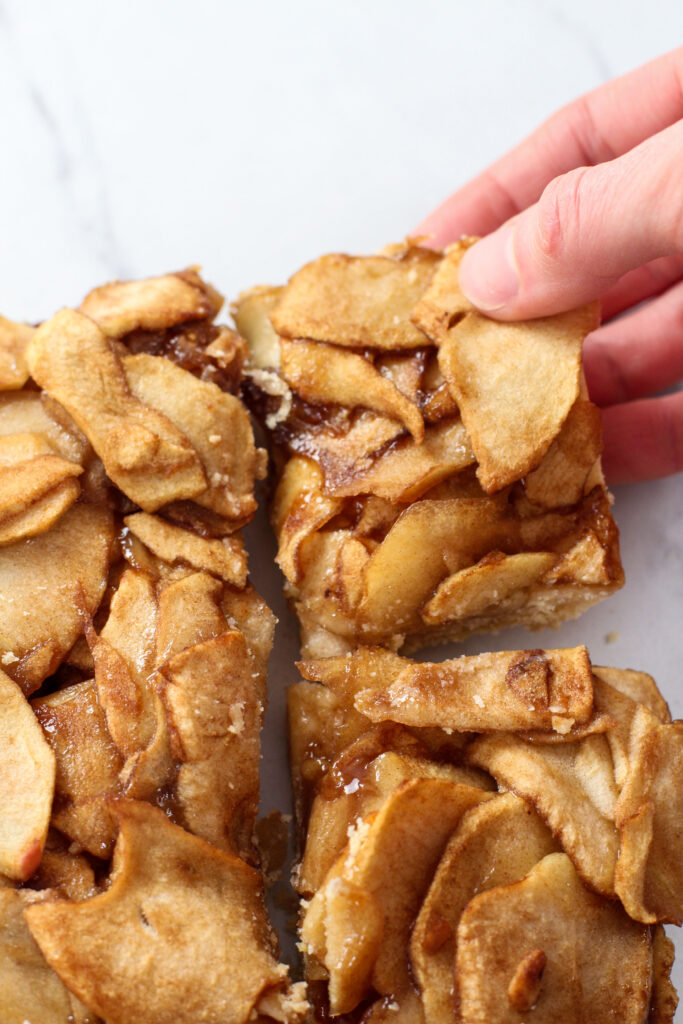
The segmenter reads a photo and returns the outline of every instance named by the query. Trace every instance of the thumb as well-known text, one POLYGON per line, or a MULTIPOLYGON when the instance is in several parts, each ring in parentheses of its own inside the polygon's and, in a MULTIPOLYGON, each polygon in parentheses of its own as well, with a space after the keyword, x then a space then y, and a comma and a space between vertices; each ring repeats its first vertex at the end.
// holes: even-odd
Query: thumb
POLYGON ((537 203, 470 248, 463 257, 460 269, 460 286, 472 303, 489 315, 502 320, 524 319, 561 312, 599 297, 624 274, 657 257, 683 251, 683 178, 680 161, 683 150, 683 121, 679 122, 617 159, 596 166, 576 169, 551 181, 537 203))

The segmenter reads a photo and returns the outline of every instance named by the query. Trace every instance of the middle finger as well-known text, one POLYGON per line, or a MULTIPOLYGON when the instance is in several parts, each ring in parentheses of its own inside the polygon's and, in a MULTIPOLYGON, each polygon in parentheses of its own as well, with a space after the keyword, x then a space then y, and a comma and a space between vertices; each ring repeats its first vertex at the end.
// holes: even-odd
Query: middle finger
POLYGON ((602 326, 586 339, 584 351, 584 365, 591 399, 600 406, 608 406, 655 394, 683 379, 683 280, 646 305, 627 315, 602 326))

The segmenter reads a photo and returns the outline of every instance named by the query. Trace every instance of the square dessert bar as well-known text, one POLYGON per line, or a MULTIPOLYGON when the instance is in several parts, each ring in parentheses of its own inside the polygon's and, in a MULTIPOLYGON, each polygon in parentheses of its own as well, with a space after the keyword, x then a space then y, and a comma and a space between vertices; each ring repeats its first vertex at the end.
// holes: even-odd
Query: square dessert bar
POLYGON ((624 584, 616 529, 600 465, 601 437, 599 410, 587 398, 581 363, 582 340, 600 321, 595 304, 546 319, 514 324, 499 324, 472 309, 458 287, 458 263, 469 239, 439 253, 408 242, 371 257, 325 256, 299 270, 284 288, 257 288, 241 296, 233 306, 234 323, 250 347, 244 393, 268 433, 278 482, 271 510, 288 595, 300 620, 304 656, 334 655, 368 643, 408 650, 510 625, 551 626, 577 615, 624 584))
POLYGON ((65 309, 37 328, 0 321, 0 1020, 46 1024, 119 1024, 297 1022, 308 1012, 300 986, 291 984, 268 922, 253 836, 259 797, 260 732, 275 618, 249 582, 240 529, 255 513, 254 480, 265 471, 265 453, 256 448, 247 411, 238 397, 246 346, 234 332, 213 322, 223 300, 193 269, 144 281, 108 284, 90 293, 78 310, 65 309))
POLYGON ((518 1024, 520 1020, 580 1024, 585 1021, 663 1024, 673 1021, 678 998, 669 978, 674 949, 661 924, 683 921, 683 722, 674 721, 652 678, 641 672, 592 667, 586 649, 508 651, 422 664, 376 647, 300 663, 304 679, 289 690, 290 740, 301 858, 294 879, 301 897, 300 933, 315 1021, 429 1024, 518 1024))

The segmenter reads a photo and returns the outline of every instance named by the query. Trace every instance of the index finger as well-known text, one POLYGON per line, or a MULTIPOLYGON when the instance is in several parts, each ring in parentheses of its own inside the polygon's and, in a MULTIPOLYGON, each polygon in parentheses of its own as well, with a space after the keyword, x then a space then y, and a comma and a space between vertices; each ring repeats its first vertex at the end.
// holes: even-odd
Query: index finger
POLYGON ((430 236, 430 244, 442 246, 464 234, 486 235, 511 217, 537 201, 546 185, 555 177, 577 167, 591 165, 615 158, 683 117, 683 50, 683 46, 586 94, 554 114, 519 145, 454 194, 429 215, 413 233, 430 236))

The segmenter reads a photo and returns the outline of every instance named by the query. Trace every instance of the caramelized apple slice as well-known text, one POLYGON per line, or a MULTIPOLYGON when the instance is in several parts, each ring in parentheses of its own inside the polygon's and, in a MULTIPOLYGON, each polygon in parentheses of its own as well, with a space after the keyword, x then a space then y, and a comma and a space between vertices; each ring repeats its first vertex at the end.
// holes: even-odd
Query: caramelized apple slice
POLYGON ((102 460, 108 476, 133 501, 150 513, 170 501, 197 496, 206 489, 207 482, 198 453, 184 434, 165 416, 131 394, 121 362, 103 333, 91 319, 72 310, 63 310, 38 329, 27 350, 27 359, 32 376, 43 389, 65 407, 85 434, 102 460))
POLYGON ((474 807, 463 816, 447 846, 413 928, 410 949, 413 971, 419 984, 426 1017, 430 1024, 451 1024, 454 1018, 453 968, 455 952, 455 934, 463 911, 477 893, 521 879, 545 856, 556 851, 557 846, 550 832, 531 806, 510 792, 474 807))
POLYGON ((109 889, 99 896, 77 903, 58 901, 29 907, 26 912, 27 923, 45 958, 68 987, 111 1024, 124 1024, 132 1019, 141 1024, 195 1024, 200 1018, 221 1020, 228 1024, 244 1024, 253 1018, 260 1000, 270 994, 283 1022, 302 1020, 307 1007, 302 1000, 293 1000, 285 969, 269 954, 270 932, 262 901, 262 884, 259 874, 237 858, 220 851, 171 823, 162 811, 142 802, 120 801, 112 806, 121 828, 115 854, 116 869, 109 889))
POLYGON ((4 672, 0 671, 0 748, 3 752, 0 762, 0 873, 19 881, 27 880, 38 868, 47 834, 55 782, 55 758, 31 709, 19 688, 4 672))
POLYGON ((647 1018, 651 994, 652 949, 648 929, 630 920, 619 904, 596 897, 584 888, 568 856, 557 852, 544 858, 525 878, 510 885, 497 887, 474 897, 462 915, 457 932, 455 969, 457 998, 461 1019, 468 1024, 496 1021, 500 1024, 518 1024, 521 1013, 540 1023, 562 1021, 571 1024, 612 1019, 629 1024, 639 1024, 647 1018))
POLYGON ((347 851, 342 854, 306 910, 301 933, 309 954, 315 956, 329 972, 329 999, 333 1014, 352 1011, 372 987, 381 995, 390 995, 409 987, 408 947, 411 927, 448 838, 466 810, 492 796, 480 790, 436 777, 407 781, 391 794, 377 814, 359 823, 351 837, 347 851))

